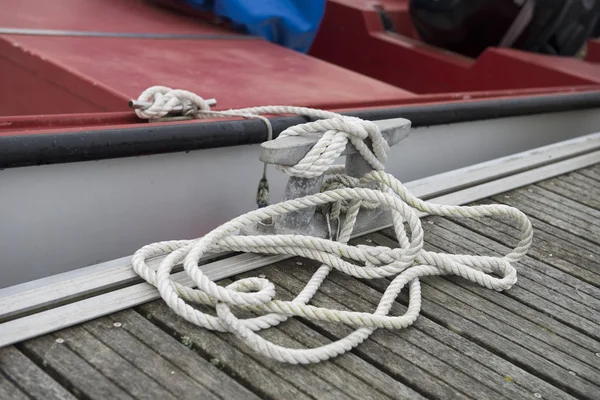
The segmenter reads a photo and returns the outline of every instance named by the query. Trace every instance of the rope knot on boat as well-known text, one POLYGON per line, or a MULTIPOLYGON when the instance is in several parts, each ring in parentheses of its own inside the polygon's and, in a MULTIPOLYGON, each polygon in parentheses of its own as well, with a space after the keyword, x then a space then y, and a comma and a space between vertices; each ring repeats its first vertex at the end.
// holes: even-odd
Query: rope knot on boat
POLYGON ((286 137, 314 135, 318 136, 318 141, 302 159, 292 166, 277 165, 278 169, 292 176, 307 178, 317 177, 323 175, 341 155, 347 147, 349 141, 373 170, 383 170, 389 148, 388 144, 382 136, 379 128, 375 123, 354 117, 336 115, 332 117, 290 127, 282 132, 278 137, 282 139, 286 137))
POLYGON ((517 281, 517 272, 513 264, 524 256, 531 245, 533 233, 529 219, 518 209, 504 205, 453 206, 426 202, 412 195, 398 179, 383 171, 389 147, 377 124, 325 111, 298 107, 270 106, 228 111, 247 115, 270 114, 301 114, 317 120, 286 129, 261 155, 290 176, 290 185, 313 192, 254 210, 233 219, 198 239, 155 243, 143 247, 134 254, 132 264, 137 274, 157 288, 162 298, 174 312, 194 324, 207 329, 233 333, 256 352, 282 362, 307 364, 326 360, 344 353, 363 342, 378 328, 395 329, 406 328, 416 320, 421 310, 421 278, 434 275, 455 275, 493 290, 507 290, 517 281), (424 233, 418 212, 445 217, 476 218, 502 216, 516 226, 520 233, 516 247, 503 257, 446 254, 424 250, 424 233), (321 265, 293 300, 278 300, 274 285, 265 278, 244 278, 224 287, 217 284, 204 274, 198 262, 203 255, 228 251, 301 257, 316 261, 321 265), (361 279, 387 278, 390 282, 375 310, 354 311, 332 309, 308 304, 334 268, 337 272, 361 279), (257 335, 257 331, 272 327, 292 316, 346 324, 357 329, 346 337, 313 349, 283 347, 257 335), (362 214, 385 216, 393 226, 398 248, 348 244, 362 214), (321 223, 317 213, 302 214, 320 208, 328 216, 327 225, 335 218, 338 222, 335 241, 331 230, 322 237, 306 234, 306 230, 321 223), (408 305, 403 315, 389 315, 398 295, 406 286, 409 293, 408 305), (184 286, 170 279, 171 272, 180 262, 195 288, 184 286), (346 156, 364 163, 361 168, 332 165, 338 157, 348 151, 356 152, 346 156), (254 232, 250 229, 265 220, 274 221, 274 232, 254 232), (155 256, 165 256, 155 271, 145 261, 155 256), (239 318, 235 313, 243 310, 254 314, 249 318, 239 318), (197 305, 213 307, 215 314, 199 309, 197 305), (309 138, 303 142, 293 141, 294 137, 309 138), (311 218, 302 223, 301 215, 311 218), (289 231, 277 231, 279 226, 289 231))
POLYGON ((196 117, 201 113, 210 111, 210 103, 197 94, 184 90, 176 90, 163 86, 154 86, 145 90, 138 98, 138 102, 144 103, 148 103, 144 108, 135 110, 136 114, 139 118, 153 120, 159 119, 164 117, 171 113, 176 112, 184 116, 189 116, 196 117))

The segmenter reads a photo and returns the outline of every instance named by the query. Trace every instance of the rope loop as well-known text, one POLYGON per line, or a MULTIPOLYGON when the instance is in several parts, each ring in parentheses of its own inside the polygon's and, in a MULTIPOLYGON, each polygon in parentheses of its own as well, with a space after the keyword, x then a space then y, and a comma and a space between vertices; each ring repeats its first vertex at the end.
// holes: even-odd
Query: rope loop
POLYGON ((295 166, 278 166, 279 170, 289 175, 298 177, 309 178, 321 176, 329 169, 346 148, 349 141, 369 164, 375 170, 383 170, 387 157, 389 146, 382 136, 378 126, 372 122, 353 117, 342 116, 337 114, 331 118, 314 121, 290 127, 283 131, 279 137, 284 137, 306 135, 319 135, 319 140, 307 154, 295 166), (365 142, 369 138, 372 148, 365 142))
POLYGON ((210 111, 210 107, 206 101, 201 97, 191 92, 183 90, 174 90, 170 88, 162 86, 155 86, 147 89, 139 96, 138 100, 153 103, 147 108, 134 110, 139 118, 152 120, 161 118, 172 112, 176 108, 181 107, 181 114, 187 116, 192 116, 197 118, 200 114, 210 111))
POLYGON ((503 205, 455 206, 437 204, 421 200, 410 193, 402 183, 390 174, 383 171, 389 147, 375 123, 326 111, 286 106, 270 106, 224 111, 212 111, 202 98, 190 92, 154 86, 141 94, 140 101, 154 101, 149 108, 138 112, 140 118, 155 119, 165 115, 175 107, 182 107, 183 112, 198 118, 236 115, 265 118, 260 114, 300 114, 317 120, 285 129, 279 136, 318 135, 318 141, 302 160, 292 166, 277 166, 291 176, 306 177, 329 175, 319 193, 270 205, 261 197, 262 207, 232 219, 201 238, 192 240, 160 242, 145 246, 136 252, 132 259, 133 270, 149 283, 157 287, 162 298, 174 312, 194 324, 207 329, 233 333, 256 352, 282 362, 300 364, 320 362, 347 352, 364 341, 377 329, 401 329, 410 326, 418 317, 421 307, 421 278, 434 275, 455 275, 493 290, 509 290, 517 281, 517 272, 513 264, 523 258, 531 245, 533 232, 530 220, 518 209, 503 205), (519 231, 518 244, 504 257, 445 254, 423 250, 424 233, 417 211, 444 217, 477 218, 499 216, 514 224, 519 231), (274 284, 265 278, 247 278, 238 280, 224 287, 206 277, 198 263, 203 254, 229 251, 262 254, 280 254, 305 258, 319 262, 320 266, 292 301, 278 300, 274 284), (375 310, 351 311, 312 306, 308 304, 332 270, 360 279, 389 278, 390 282, 375 310), (357 329, 344 338, 316 348, 288 348, 277 345, 259 336, 256 332, 276 325, 293 316, 314 320, 342 323, 357 329), (328 219, 338 219, 338 233, 334 240, 298 235, 267 235, 245 236, 237 234, 243 227, 314 206, 326 213, 328 219), (348 244, 360 209, 373 209, 382 206, 390 209, 398 247, 355 245, 348 244), (374 170, 357 179, 343 174, 343 168, 333 164, 350 142, 374 170), (171 270, 180 262, 195 285, 195 289, 181 285, 170 279, 171 270), (403 315, 388 315, 398 295, 406 286, 409 294, 408 307, 403 315), (165 256, 157 269, 149 268, 147 259, 161 255, 165 256), (241 319, 234 314, 234 308, 253 312, 256 317, 241 319), (215 308, 216 316, 200 311, 194 304, 203 304, 215 308))

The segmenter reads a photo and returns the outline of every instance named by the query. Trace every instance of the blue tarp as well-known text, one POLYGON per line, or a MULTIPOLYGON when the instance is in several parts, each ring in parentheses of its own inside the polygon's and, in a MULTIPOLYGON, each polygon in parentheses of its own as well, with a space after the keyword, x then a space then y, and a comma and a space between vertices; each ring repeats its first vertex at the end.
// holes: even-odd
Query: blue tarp
POLYGON ((250 34, 256 35, 281 45, 302 52, 308 52, 315 37, 324 14, 326 0, 173 0, 185 3, 193 8, 203 11, 208 11, 220 17, 230 20, 235 28, 242 29, 250 34))

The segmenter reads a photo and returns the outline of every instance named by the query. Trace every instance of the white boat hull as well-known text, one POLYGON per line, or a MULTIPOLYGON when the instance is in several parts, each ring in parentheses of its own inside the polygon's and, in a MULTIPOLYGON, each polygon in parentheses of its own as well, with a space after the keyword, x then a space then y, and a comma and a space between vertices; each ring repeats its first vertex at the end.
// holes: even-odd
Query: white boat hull
MULTIPOLYGON (((0 172, 1 186, 0 207, 4 229, 0 230, 0 287, 5 287, 129 255, 145 244, 157 241, 198 237, 231 218, 255 208, 255 195, 263 165, 258 161, 259 145, 251 145, 125 158, 5 169, 0 172)), ((409 137, 391 150, 387 170, 403 181, 409 181, 599 131, 600 113, 598 109, 575 111, 460 123, 413 129, 409 137)), ((272 202, 281 199, 286 177, 272 167, 269 172, 272 202)))

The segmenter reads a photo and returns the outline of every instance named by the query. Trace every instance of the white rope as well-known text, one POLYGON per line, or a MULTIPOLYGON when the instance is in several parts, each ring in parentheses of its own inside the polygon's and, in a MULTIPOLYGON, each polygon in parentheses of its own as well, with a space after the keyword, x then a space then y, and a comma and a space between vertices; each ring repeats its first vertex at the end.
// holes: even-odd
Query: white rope
POLYGON ((410 194, 400 181, 383 171, 388 146, 374 123, 329 112, 298 107, 276 106, 250 108, 217 113, 210 110, 200 97, 185 91, 162 91, 151 88, 139 98, 143 101, 155 100, 149 109, 137 112, 142 118, 158 118, 177 105, 188 102, 196 118, 219 115, 296 114, 323 119, 286 129, 279 137, 319 133, 320 139, 310 152, 295 166, 279 168, 290 175, 312 177, 331 172, 340 173, 339 168, 331 165, 350 141, 374 169, 360 179, 335 179, 320 193, 260 208, 233 219, 201 238, 192 240, 160 242, 145 246, 135 253, 132 260, 134 270, 144 279, 159 289, 160 295, 174 312, 194 324, 207 329, 233 333, 259 354, 284 362, 305 364, 322 361, 344 353, 361 343, 377 328, 400 329, 411 325, 419 315, 421 307, 420 277, 434 275, 456 275, 490 289, 499 291, 509 289, 518 279, 513 264, 524 256, 531 244, 533 233, 531 223, 519 209, 503 205, 458 206, 440 205, 423 201, 410 194), (417 210, 438 216, 474 218, 501 216, 508 217, 520 230, 519 242, 513 250, 503 257, 456 255, 423 251, 423 232, 417 210), (299 256, 323 263, 293 301, 277 300, 275 286, 266 279, 258 278, 241 279, 223 288, 204 275, 197 262, 206 252, 222 252, 226 251, 299 256), (394 277, 374 312, 345 311, 312 306, 308 304, 332 269, 362 279, 394 277), (336 241, 299 235, 276 235, 242 236, 237 234, 242 227, 291 212, 314 206, 324 207, 343 203, 340 231, 336 241), (274 326, 292 316, 343 323, 358 328, 347 337, 320 347, 309 349, 285 348, 260 337, 256 331, 274 326), (399 244, 397 249, 380 246, 348 245, 358 213, 364 204, 387 207, 392 211, 393 225, 399 244), (185 270, 196 286, 195 290, 178 284, 169 279, 173 267, 182 262, 185 270), (398 294, 408 285, 409 305, 404 315, 390 317, 389 312, 398 294), (231 307, 253 311, 263 315, 247 319, 236 318, 231 307), (147 266, 146 260, 159 255, 166 255, 156 271, 147 266), (192 306, 196 303, 214 307, 216 316, 205 313, 192 306), (372 141, 372 151, 363 141, 368 138, 372 141), (369 189, 370 183, 376 183, 379 189, 369 189))

